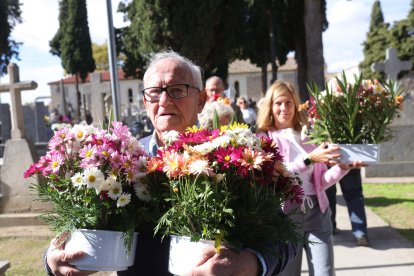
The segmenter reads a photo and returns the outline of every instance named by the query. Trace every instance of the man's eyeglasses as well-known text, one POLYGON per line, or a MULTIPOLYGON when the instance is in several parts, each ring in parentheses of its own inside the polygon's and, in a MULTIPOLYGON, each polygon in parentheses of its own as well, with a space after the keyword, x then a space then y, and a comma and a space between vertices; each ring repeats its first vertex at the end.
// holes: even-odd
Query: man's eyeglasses
POLYGON ((195 89, 200 92, 200 89, 196 87, 192 86, 188 84, 173 84, 175 85, 171 85, 163 87, 149 87, 142 90, 141 91, 146 101, 151 102, 155 102, 159 101, 160 98, 163 91, 167 93, 168 97, 172 99, 178 99, 185 98, 188 94, 188 89, 191 88, 195 89))

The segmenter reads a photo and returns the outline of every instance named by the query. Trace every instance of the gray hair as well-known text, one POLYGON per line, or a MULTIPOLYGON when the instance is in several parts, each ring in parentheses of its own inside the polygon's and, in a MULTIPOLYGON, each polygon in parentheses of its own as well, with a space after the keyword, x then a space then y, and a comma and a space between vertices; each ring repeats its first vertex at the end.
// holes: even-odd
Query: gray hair
POLYGON ((179 64, 184 66, 188 68, 192 75, 193 85, 202 90, 203 88, 202 73, 202 69, 187 58, 172 50, 167 50, 169 51, 165 51, 153 54, 151 58, 148 66, 143 78, 144 86, 149 76, 149 71, 159 62, 166 59, 172 59, 178 61, 179 64))
POLYGON ((231 121, 234 115, 234 111, 232 107, 231 106, 226 104, 219 101, 214 101, 216 102, 207 102, 204 107, 202 111, 198 116, 199 122, 202 127, 207 129, 211 127, 213 127, 214 115, 214 110, 216 110, 219 118, 226 117, 231 121))

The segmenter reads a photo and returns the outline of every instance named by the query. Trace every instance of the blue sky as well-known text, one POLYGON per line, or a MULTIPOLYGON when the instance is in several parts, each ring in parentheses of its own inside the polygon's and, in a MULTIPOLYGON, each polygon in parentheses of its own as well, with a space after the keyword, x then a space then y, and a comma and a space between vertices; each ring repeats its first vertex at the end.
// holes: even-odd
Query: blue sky
MULTIPOLYGON (((58 0, 43 0, 39 1, 27 0, 20 0, 22 13, 23 23, 17 25, 12 34, 13 39, 23 43, 19 51, 20 60, 13 60, 20 68, 20 77, 21 81, 34 80, 38 83, 38 89, 31 91, 23 91, 22 96, 23 102, 32 102, 38 97, 50 96, 48 82, 59 80, 65 76, 59 58, 50 54, 48 44, 58 29, 58 0)), ((325 63, 328 67, 328 72, 336 72, 356 66, 363 58, 361 43, 365 40, 368 29, 373 0, 327 0, 327 12, 329 24, 329 28, 323 35, 325 63)), ((100 0, 87 0, 89 27, 92 41, 98 43, 104 43, 108 37, 106 1, 100 0)), ((381 4, 386 22, 390 23, 405 18, 409 11, 411 0, 382 0, 381 4)), ((114 15, 114 26, 120 27, 126 24, 122 18, 122 14, 115 13, 120 0, 112 0, 112 8, 114 15)), ((0 96, 3 103, 9 101, 9 96, 2 93, 0 96)), ((8 82, 8 75, 1 77, 0 83, 8 82)))

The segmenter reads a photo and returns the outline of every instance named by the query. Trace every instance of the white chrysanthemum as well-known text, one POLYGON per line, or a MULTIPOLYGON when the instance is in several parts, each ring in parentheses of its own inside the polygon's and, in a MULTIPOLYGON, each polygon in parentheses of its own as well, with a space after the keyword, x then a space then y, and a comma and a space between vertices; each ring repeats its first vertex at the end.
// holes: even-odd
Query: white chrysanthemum
POLYGON ((211 142, 205 142, 205 143, 194 146, 192 149, 199 153, 203 155, 205 155, 211 152, 215 149, 214 144, 211 142))
POLYGON ((213 147, 214 148, 221 147, 225 148, 226 147, 230 144, 231 140, 230 136, 226 135, 224 136, 222 136, 218 137, 212 141, 213 147))
POLYGON ((141 183, 145 184, 146 183, 146 179, 147 173, 145 172, 137 172, 134 176, 134 182, 141 183))
POLYGON ((108 191, 108 196, 114 200, 120 197, 122 193, 122 186, 119 182, 113 181, 112 183, 111 181, 111 186, 109 190, 108 191))
POLYGON ((83 180, 86 184, 88 188, 99 188, 102 183, 105 179, 104 180, 104 175, 98 168, 94 167, 90 168, 85 169, 83 176, 83 180))
POLYGON ((141 144, 139 142, 135 137, 131 137, 128 142, 127 149, 127 151, 133 153, 135 152, 141 148, 141 144))
POLYGON ((133 185, 135 192, 138 198, 144 201, 148 201, 151 200, 151 196, 149 191, 147 185, 141 183, 137 183, 133 185))
POLYGON ((116 182, 116 178, 112 176, 107 177, 101 184, 100 189, 100 190, 105 191, 109 191, 112 187, 114 182, 116 182))
POLYGON ((166 145, 170 145, 171 144, 177 140, 179 135, 179 132, 175 131, 176 130, 173 130, 165 132, 162 133, 163 139, 166 145))
POLYGON ((208 176, 210 168, 207 160, 197 160, 189 164, 189 172, 192 174, 198 175, 199 174, 207 174, 208 176))
POLYGON ((97 129, 92 125, 86 125, 85 124, 84 129, 86 133, 86 134, 91 135, 96 133, 97 131, 97 129))
POLYGON ((83 180, 83 175, 79 172, 77 173, 70 178, 72 183, 74 186, 79 188, 83 185, 85 184, 83 180))
POLYGON ((120 197, 118 198, 117 203, 117 207, 122 207, 130 203, 131 199, 131 194, 126 193, 122 193, 120 197))
POLYGON ((70 131, 74 134, 74 139, 75 137, 76 141, 84 141, 86 136, 87 136, 87 130, 86 130, 84 125, 77 124, 76 123, 70 131))
POLYGON ((137 165, 136 163, 137 168, 140 172, 145 171, 145 169, 147 166, 147 158, 143 156, 141 156, 138 158, 137 165))

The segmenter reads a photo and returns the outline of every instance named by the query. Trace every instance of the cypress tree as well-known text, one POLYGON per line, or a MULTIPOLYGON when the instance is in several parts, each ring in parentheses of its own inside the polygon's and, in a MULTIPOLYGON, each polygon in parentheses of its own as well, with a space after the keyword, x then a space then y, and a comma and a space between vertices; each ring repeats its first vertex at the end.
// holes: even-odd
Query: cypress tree
POLYGON ((380 1, 376 0, 373 5, 371 13, 371 18, 370 22, 369 31, 367 34, 367 37, 363 45, 364 60, 359 64, 360 69, 362 70, 365 78, 368 78, 384 80, 385 76, 383 72, 373 72, 371 69, 371 65, 376 62, 380 62, 385 60, 385 53, 390 44, 389 31, 388 29, 389 25, 384 22, 384 18, 382 13, 380 1))
POLYGON ((13 57, 18 58, 18 49, 21 44, 14 40, 10 39, 10 35, 13 29, 17 23, 21 23, 21 13, 19 0, 1 0, 0 3, 0 76, 5 73, 7 73, 7 66, 10 61, 13 57))
MULTIPOLYGON (((391 30, 391 46, 397 49, 398 59, 411 61, 412 64, 414 64, 414 4, 414 0, 411 0, 411 7, 408 15, 406 19, 401 20, 395 23, 391 30)), ((407 72, 400 72, 399 77, 405 74, 407 72)))
POLYGON ((63 0, 60 2, 59 25, 59 29, 54 37, 50 42, 51 50, 52 54, 60 56, 62 65, 66 72, 76 76, 76 86, 78 102, 77 113, 77 119, 80 120, 80 107, 82 102, 79 87, 79 76, 83 81, 86 79, 88 72, 93 72, 95 69, 95 62, 93 58, 91 42, 89 31, 87 15, 86 0, 63 0))

